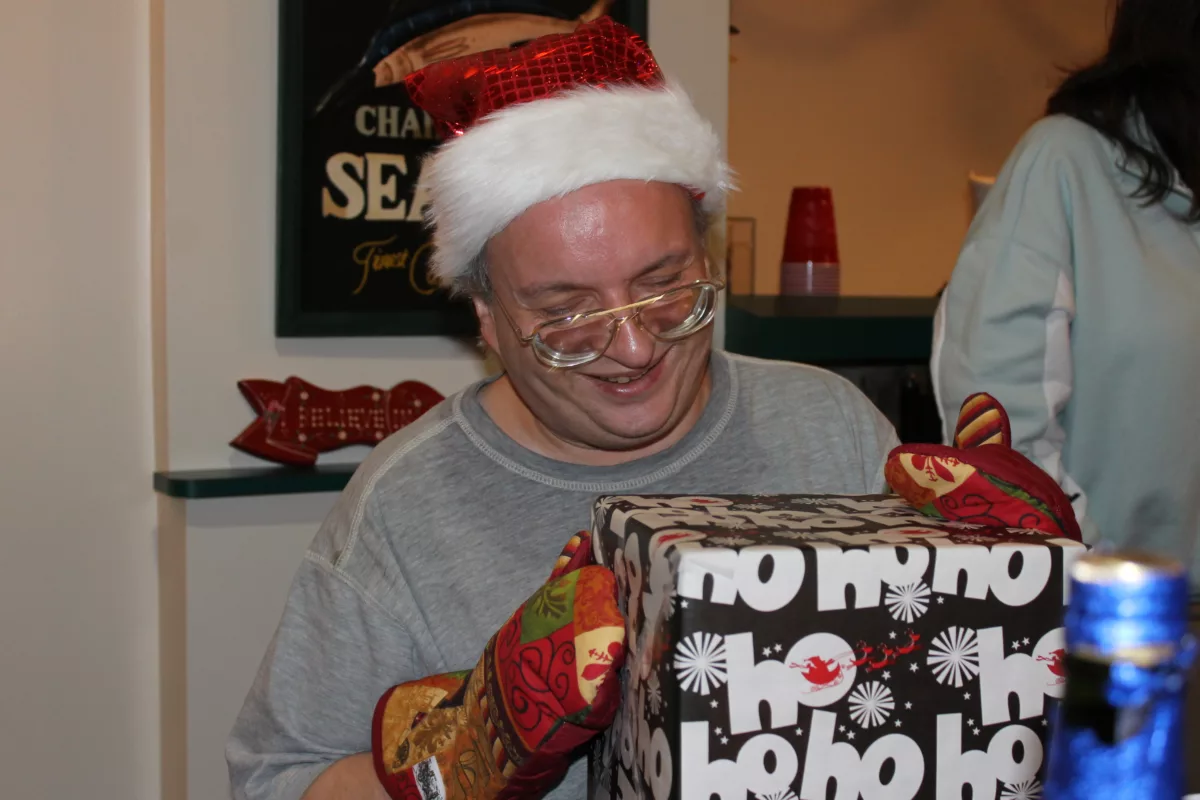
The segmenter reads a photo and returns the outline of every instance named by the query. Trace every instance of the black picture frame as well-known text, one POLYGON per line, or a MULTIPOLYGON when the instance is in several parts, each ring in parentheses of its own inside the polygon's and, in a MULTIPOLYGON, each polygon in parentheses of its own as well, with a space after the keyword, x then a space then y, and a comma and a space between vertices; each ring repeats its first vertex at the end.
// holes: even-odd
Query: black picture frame
MULTIPOLYGON (((410 170, 436 143, 429 120, 409 102, 402 83, 376 89, 371 69, 373 57, 362 56, 379 42, 383 31, 420 29, 413 21, 424 21, 426 34, 437 34, 449 28, 428 27, 429 20, 546 7, 564 16, 589 8, 600 0, 361 0, 349 5, 335 0, 279 0, 279 54, 275 334, 279 337, 422 336, 473 337, 478 326, 468 302, 452 299, 425 283, 422 256, 429 235, 410 204, 417 176, 410 170), (385 245, 405 248, 382 252, 385 245)), ((607 13, 645 37, 647 32, 647 0, 613 0, 607 13)), ((393 37, 385 47, 399 47, 397 39, 393 37)))

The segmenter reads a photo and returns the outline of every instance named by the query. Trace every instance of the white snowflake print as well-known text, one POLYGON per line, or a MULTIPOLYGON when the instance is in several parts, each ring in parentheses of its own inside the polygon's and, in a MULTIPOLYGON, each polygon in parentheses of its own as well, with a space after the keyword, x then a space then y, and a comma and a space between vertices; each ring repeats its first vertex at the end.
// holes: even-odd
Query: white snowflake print
POLYGON ((984 526, 978 524, 959 521, 945 521, 947 522, 940 523, 946 527, 962 530, 975 530, 983 528, 984 526))
POLYGON ((974 678, 979 672, 978 638, 973 630, 954 626, 939 635, 932 642, 926 664, 933 668, 936 679, 942 684, 953 684, 956 688, 960 688, 968 681, 974 678))
POLYGON ((776 531, 775 535, 785 539, 807 541, 820 541, 826 538, 823 534, 806 531, 776 531))
POLYGON ((598 774, 597 781, 600 786, 604 791, 609 792, 611 791, 612 769, 600 769, 598 774))
POLYGON ((718 536, 716 537, 709 537, 707 541, 719 544, 725 546, 737 547, 738 546, 747 546, 753 544, 753 540, 737 536, 718 536))
POLYGON ((872 681, 859 686, 851 693, 849 701, 851 719, 865 729, 881 725, 887 720, 894 708, 894 700, 890 688, 880 682, 872 681))
POLYGON ((986 534, 956 534, 952 537, 954 542, 960 544, 968 544, 989 545, 997 543, 997 536, 986 534))
POLYGON ((774 506, 764 503, 746 503, 733 506, 734 510, 759 511, 764 511, 771 510, 774 506))
POLYGON ((718 635, 700 632, 687 637, 678 644, 674 660, 674 665, 679 677, 681 688, 686 691, 694 691, 705 696, 725 683, 727 679, 725 644, 722 637, 718 635))
POLYGON ((923 616, 927 612, 931 591, 922 580, 905 585, 893 585, 889 587, 885 600, 888 609, 894 619, 909 623, 923 616))
POLYGON ((1035 778, 1028 780, 1013 784, 1005 784, 1000 794, 1001 800, 1038 800, 1042 794, 1042 788, 1039 781, 1035 778))
POLYGON ((663 605, 663 612, 668 619, 672 618, 676 612, 677 592, 676 587, 673 582, 664 585, 661 590, 664 596, 663 605))
POLYGON ((650 676, 646 686, 647 698, 650 708, 651 713, 656 716, 661 713, 663 705, 663 697, 658 674, 655 673, 650 676))
POLYGON ((798 800, 797 796, 791 789, 765 794, 755 794, 756 800, 798 800))

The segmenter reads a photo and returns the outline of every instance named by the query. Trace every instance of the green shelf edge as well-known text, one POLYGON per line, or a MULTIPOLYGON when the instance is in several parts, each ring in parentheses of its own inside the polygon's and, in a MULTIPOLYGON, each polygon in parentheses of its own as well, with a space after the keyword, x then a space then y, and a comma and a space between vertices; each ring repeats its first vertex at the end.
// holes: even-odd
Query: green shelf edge
POLYGON ((725 350, 743 355, 821 365, 922 363, 930 358, 937 298, 909 297, 823 297, 729 296, 726 307, 725 350))
POLYGON ((204 499, 331 492, 340 492, 349 481, 359 464, 323 464, 310 468, 288 467, 262 467, 164 471, 154 472, 153 485, 155 491, 172 498, 193 499, 204 499))

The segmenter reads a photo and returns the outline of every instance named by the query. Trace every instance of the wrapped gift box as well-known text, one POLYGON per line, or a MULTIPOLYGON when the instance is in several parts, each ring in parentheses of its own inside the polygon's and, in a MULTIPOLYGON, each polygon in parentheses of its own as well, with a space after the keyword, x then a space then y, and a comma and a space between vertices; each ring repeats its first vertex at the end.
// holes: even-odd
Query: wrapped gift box
POLYGON ((595 558, 615 571, 627 621, 629 646, 620 716, 590 755, 590 792, 593 798, 820 800, 962 799, 969 784, 972 800, 1038 798, 1050 703, 1062 693, 1063 616, 1069 564, 1086 550, 1083 545, 1030 530, 987 530, 970 524, 933 522, 890 496, 618 496, 601 498, 594 509, 595 558))

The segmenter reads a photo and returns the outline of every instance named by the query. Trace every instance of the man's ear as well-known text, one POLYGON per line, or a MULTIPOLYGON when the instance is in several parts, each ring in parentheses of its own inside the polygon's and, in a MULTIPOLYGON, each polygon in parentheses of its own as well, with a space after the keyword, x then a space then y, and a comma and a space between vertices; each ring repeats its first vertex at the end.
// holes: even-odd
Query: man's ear
POLYGON ((498 352, 497 332, 495 318, 486 298, 476 294, 471 298, 480 326, 480 337, 487 346, 494 352, 498 352))

